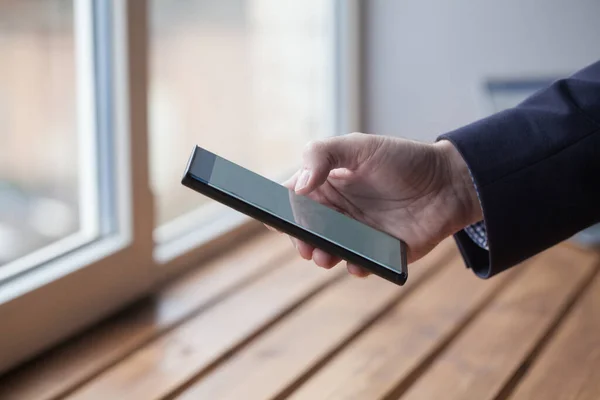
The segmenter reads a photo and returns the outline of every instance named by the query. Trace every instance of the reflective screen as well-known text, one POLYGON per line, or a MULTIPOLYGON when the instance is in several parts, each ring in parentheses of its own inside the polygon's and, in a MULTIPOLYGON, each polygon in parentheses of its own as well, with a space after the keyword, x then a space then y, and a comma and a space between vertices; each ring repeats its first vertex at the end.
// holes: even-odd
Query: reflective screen
POLYGON ((196 178, 218 189, 245 201, 265 211, 349 250, 399 273, 403 272, 402 261, 401 244, 399 240, 303 196, 298 195, 279 184, 265 178, 203 149, 198 149, 190 167, 191 174, 196 178))

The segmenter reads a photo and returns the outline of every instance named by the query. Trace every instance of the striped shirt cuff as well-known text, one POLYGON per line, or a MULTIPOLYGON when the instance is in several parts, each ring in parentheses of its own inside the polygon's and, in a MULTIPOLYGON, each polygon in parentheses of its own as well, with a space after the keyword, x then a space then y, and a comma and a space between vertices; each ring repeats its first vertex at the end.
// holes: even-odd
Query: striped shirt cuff
MULTIPOLYGON (((479 246, 484 249, 489 251, 487 235, 486 226, 484 221, 480 221, 476 223, 469 226, 465 227, 465 231, 470 238, 472 240, 479 246)), ((481 202, 478 191, 477 186, 474 180, 470 170, 469 171, 470 175, 478 198, 481 206, 481 202)))

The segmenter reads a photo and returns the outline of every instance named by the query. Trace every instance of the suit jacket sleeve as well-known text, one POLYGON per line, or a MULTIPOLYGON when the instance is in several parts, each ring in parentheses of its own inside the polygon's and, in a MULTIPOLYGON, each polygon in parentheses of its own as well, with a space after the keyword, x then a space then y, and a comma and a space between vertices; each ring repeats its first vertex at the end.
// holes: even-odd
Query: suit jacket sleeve
POLYGON ((487 236, 487 250, 476 244, 463 229, 454 236, 466 264, 480 277, 488 278, 568 238, 579 231, 600 221, 600 61, 569 77, 555 82, 547 88, 538 92, 519 105, 443 135, 438 140, 450 140, 462 155, 470 170, 479 195, 487 236))

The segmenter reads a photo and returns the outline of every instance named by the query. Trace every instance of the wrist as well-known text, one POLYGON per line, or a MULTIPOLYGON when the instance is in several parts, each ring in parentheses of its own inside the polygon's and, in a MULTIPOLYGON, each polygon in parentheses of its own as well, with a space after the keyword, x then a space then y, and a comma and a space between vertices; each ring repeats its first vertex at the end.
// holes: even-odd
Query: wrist
POLYGON ((446 194, 452 198, 457 204, 453 209, 454 230, 457 231, 477 222, 483 220, 483 214, 475 185, 465 160, 453 144, 447 140, 442 140, 434 144, 438 152, 441 162, 442 168, 445 168, 445 179, 446 185, 444 185, 446 194))

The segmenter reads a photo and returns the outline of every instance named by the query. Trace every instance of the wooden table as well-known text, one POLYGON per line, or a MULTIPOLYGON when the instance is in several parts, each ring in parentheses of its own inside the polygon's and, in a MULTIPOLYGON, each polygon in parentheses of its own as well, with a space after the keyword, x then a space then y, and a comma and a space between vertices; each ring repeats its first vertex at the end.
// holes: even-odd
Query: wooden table
POLYGON ((145 300, 43 356, 0 379, 0 399, 161 399, 165 398, 235 400, 268 399, 506 399, 600 399, 600 279, 597 275, 600 254, 563 244, 489 280, 478 279, 463 264, 452 241, 445 242, 424 259, 411 266, 408 285, 400 288, 376 277, 361 279, 350 277, 343 268, 326 271, 296 257, 285 237, 270 233, 247 242, 229 254, 214 260, 161 289, 152 299, 145 300))

